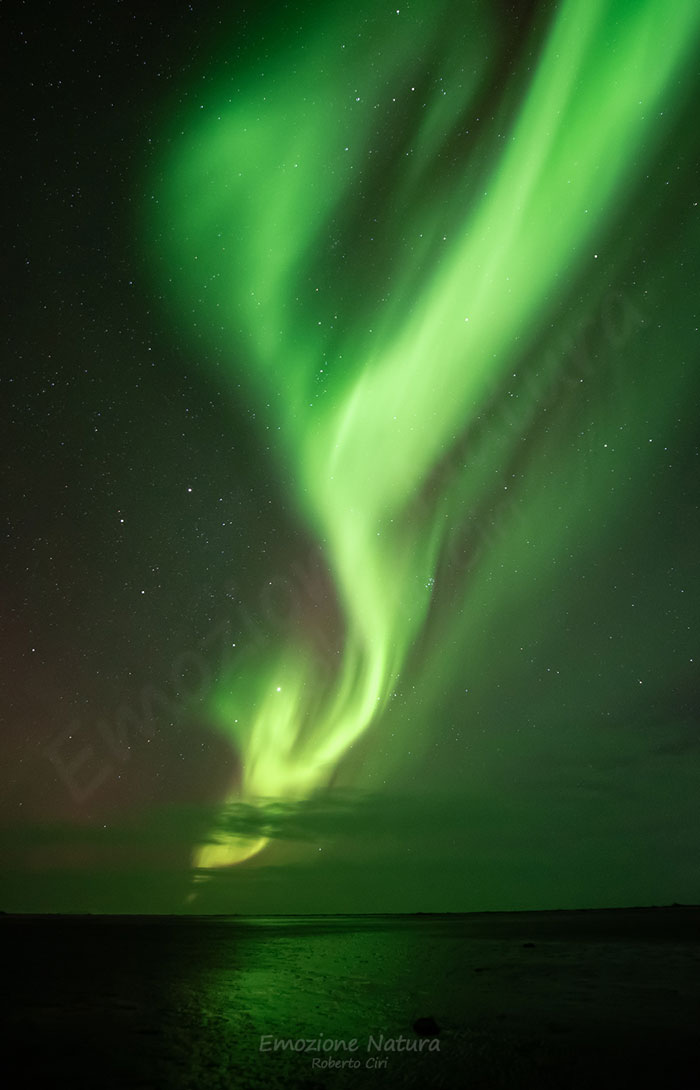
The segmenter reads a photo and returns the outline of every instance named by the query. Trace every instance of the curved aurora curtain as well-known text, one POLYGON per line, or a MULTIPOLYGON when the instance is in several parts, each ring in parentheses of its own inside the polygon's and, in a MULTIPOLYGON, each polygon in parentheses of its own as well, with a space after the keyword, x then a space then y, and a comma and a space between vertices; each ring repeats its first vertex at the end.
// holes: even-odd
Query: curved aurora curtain
MULTIPOLYGON (((697 0, 566 0, 522 41, 499 21, 495 3, 445 4, 435 0, 401 11, 329 3, 295 34, 288 29, 246 66, 224 55, 203 83, 192 87, 193 109, 174 123, 152 227, 172 294, 203 336, 230 348, 230 379, 256 401, 277 440, 279 464, 301 515, 319 542, 343 619, 343 638, 330 675, 305 632, 220 683, 212 701, 211 716, 241 751, 243 772, 236 799, 302 799, 327 782, 341 757, 380 714, 427 617, 451 505, 479 506, 484 476, 465 454, 449 475, 436 470, 480 418, 581 277, 590 277, 595 256, 656 149, 659 116, 680 104, 683 72, 695 46, 700 17, 697 0)), ((242 860, 266 843, 229 838, 201 847, 195 863, 204 869, 242 860)), ((491 457, 505 461, 519 436, 494 437, 491 457)), ((538 372, 532 369, 528 396, 537 399, 538 372)))

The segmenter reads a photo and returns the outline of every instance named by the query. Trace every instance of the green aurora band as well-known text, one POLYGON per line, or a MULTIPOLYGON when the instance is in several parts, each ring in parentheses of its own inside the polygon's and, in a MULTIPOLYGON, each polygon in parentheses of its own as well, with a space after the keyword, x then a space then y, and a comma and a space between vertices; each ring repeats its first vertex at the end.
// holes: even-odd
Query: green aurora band
MULTIPOLYGON (((192 110, 174 124, 159 166, 158 199, 147 212, 166 290, 199 338, 229 347, 231 389, 242 380, 277 439, 276 455, 298 512, 319 543, 343 618, 343 643, 331 674, 304 631, 217 681, 210 717, 242 754, 242 778, 230 797, 246 802, 302 799, 328 784, 339 761, 380 716, 426 623, 452 513, 481 509, 491 466, 507 466, 562 360, 538 360, 538 347, 584 277, 601 297, 612 270, 593 258, 655 152, 657 118, 684 105, 683 71, 690 61, 700 25, 698 0, 568 0, 535 27, 500 91, 495 111, 493 82, 507 45, 492 4, 448 5, 436 1, 399 12, 339 3, 320 8, 303 39, 283 35, 266 60, 218 64, 192 92, 192 110), (472 457, 467 436, 499 402, 522 367, 530 368, 507 426, 484 430, 472 457), (462 452, 447 473, 439 470, 460 441, 462 452), (489 118, 475 111, 490 94, 489 118)), ((215 835, 197 850, 195 865, 203 871, 249 858, 267 842, 215 835)), ((456 596, 453 623, 468 627, 475 610, 500 608, 476 582, 468 608, 456 596)), ((531 518, 547 522, 551 503, 533 489, 531 518)))

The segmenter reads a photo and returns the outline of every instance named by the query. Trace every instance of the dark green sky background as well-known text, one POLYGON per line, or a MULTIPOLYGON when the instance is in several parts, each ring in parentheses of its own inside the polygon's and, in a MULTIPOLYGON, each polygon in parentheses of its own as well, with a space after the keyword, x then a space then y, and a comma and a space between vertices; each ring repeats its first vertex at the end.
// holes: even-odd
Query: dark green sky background
MULTIPOLYGON (((646 126, 588 258, 564 254, 553 291, 478 410, 449 432, 411 501, 408 527, 444 520, 425 617, 410 639, 381 711, 308 798, 237 799, 247 755, 215 717, 222 694, 261 671, 280 643, 308 640, 332 676, 346 626, 328 547, 296 498, 294 462, 276 447, 275 421, 285 419, 285 353, 279 355, 278 410, 260 396, 254 338, 239 334, 239 313, 216 329, 188 270, 187 245, 162 214, 177 132, 196 133, 199 96, 214 97, 308 40, 333 63, 335 5, 110 4, 9 4, 6 34, 12 54, 5 81, 11 105, 3 215, 10 267, 2 375, 4 507, 0 908, 11 911, 394 912, 587 907, 700 901, 698 647, 698 146, 692 61, 680 62, 646 126), (222 834, 270 837, 261 854, 193 886, 192 850, 222 834), (151 198, 163 203, 150 221, 151 198)), ((414 320, 435 260, 429 247, 411 266, 408 223, 433 219, 457 237, 470 226, 454 193, 462 183, 473 205, 496 179, 558 6, 556 4, 406 5, 416 51, 405 73, 429 108, 450 61, 426 43, 425 25, 490 60, 475 98, 460 98, 471 71, 449 69, 459 110, 441 117, 440 152, 427 157, 412 205, 405 195, 411 154, 420 147, 421 115, 400 102, 391 124, 383 116, 381 169, 358 152, 349 201, 312 247, 289 299, 296 299, 290 332, 333 312, 346 362, 338 390, 360 373, 376 296, 397 294, 383 330, 414 320), (307 296, 319 274, 330 287, 320 302, 307 296)), ((379 12, 357 15, 377 87, 382 66, 406 67, 404 38, 393 61, 379 12)), ((567 192, 554 189, 553 232, 569 230, 567 192)), ((612 3, 611 27, 624 24, 633 6, 612 3)))

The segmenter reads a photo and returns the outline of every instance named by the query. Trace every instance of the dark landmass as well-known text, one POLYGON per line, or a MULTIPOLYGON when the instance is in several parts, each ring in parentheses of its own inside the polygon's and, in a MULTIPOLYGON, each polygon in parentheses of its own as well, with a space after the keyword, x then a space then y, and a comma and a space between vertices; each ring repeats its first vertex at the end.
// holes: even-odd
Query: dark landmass
POLYGON ((647 1086, 687 1089, 700 1084, 700 906, 673 905, 661 907, 543 912, 342 916, 2 916, 3 1020, 10 1048, 5 1062, 20 1064, 11 1085, 114 1090, 244 1090, 248 1087, 317 1090, 378 1087, 564 1088, 647 1086), (302 1042, 302 1049, 275 1046, 275 1041, 302 1042), (305 1051, 303 1041, 320 1041, 317 1051, 305 1051))

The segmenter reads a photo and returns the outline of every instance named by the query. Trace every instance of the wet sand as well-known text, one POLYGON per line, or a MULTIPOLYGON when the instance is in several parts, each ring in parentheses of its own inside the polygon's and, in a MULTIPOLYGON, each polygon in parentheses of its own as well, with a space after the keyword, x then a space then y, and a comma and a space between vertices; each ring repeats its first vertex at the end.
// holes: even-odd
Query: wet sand
POLYGON ((1 917, 4 1023, 20 1074, 7 1085, 64 1088, 210 1090, 261 1088, 467 1087, 488 1088, 700 1087, 700 907, 677 907, 601 911, 479 914, 463 916, 263 917, 1 917), (420 1017, 433 1019, 440 1033, 428 1022, 423 1036, 412 1028, 420 1017))

